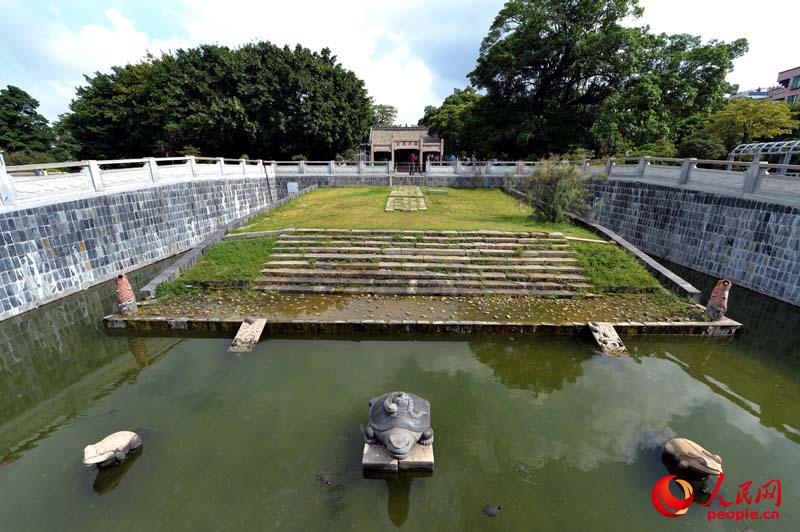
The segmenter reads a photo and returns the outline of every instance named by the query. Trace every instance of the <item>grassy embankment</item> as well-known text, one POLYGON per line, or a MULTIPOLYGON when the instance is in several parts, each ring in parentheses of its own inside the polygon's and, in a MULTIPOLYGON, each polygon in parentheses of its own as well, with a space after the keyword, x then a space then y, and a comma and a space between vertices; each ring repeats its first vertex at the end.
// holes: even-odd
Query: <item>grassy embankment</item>
POLYGON ((424 194, 428 211, 404 212, 384 212, 390 187, 359 187, 319 189, 259 217, 252 223, 232 232, 253 232, 289 228, 413 230, 482 230, 562 232, 567 235, 587 237, 597 237, 592 232, 568 223, 552 224, 535 220, 531 208, 499 190, 447 188, 447 194, 424 194))
MULTIPOLYGON (((484 230, 561 232, 567 235, 591 238, 598 238, 592 231, 567 223, 555 224, 538 222, 530 207, 498 190, 449 189, 446 195, 426 194, 427 211, 407 212, 383 212, 389 187, 361 187, 317 190, 258 218, 252 223, 233 232, 253 232, 287 228, 331 228, 419 230, 484 230)), ((595 292, 602 293, 622 291, 645 292, 642 297, 657 298, 667 305, 685 305, 685 301, 663 289, 658 281, 631 255, 616 245, 573 242, 572 247, 595 292)), ((184 294, 193 290, 191 284, 215 281, 251 281, 258 276, 275 242, 273 237, 224 241, 211 247, 198 263, 175 281, 159 286, 159 295, 184 294)))

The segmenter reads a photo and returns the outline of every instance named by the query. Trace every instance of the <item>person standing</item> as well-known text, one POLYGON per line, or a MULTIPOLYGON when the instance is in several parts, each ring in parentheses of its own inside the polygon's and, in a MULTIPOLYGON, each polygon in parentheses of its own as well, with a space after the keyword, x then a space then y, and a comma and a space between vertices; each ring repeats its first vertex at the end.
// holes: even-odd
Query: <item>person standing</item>
POLYGON ((410 174, 408 175, 414 175, 416 167, 417 159, 416 153, 412 153, 409 158, 410 164, 410 174))

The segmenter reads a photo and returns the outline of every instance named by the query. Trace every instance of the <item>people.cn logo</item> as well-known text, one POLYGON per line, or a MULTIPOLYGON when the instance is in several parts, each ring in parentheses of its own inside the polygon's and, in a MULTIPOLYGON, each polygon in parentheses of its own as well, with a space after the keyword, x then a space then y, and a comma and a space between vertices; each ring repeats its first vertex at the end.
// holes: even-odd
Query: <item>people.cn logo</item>
POLYGON ((669 475, 663 477, 656 482, 651 493, 651 499, 656 510, 663 515, 670 518, 675 518, 686 514, 694 499, 693 489, 690 483, 673 475, 669 475), (683 497, 677 497, 672 494, 670 490, 670 484, 673 480, 683 490, 683 497))

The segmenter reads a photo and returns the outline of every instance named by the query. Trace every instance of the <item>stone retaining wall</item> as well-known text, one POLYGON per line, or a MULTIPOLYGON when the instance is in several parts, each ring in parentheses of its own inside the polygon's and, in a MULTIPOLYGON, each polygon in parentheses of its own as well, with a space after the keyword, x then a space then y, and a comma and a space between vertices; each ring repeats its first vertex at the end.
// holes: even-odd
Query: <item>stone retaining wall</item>
POLYGON ((800 306, 800 209, 751 199, 731 197, 701 191, 682 189, 639 182, 612 180, 592 183, 590 188, 594 196, 592 214, 594 220, 617 233, 645 252, 718 278, 727 278, 754 291, 800 306))
POLYGON ((0 321, 112 278, 121 272, 129 271, 190 249, 223 225, 262 209, 276 201, 265 177, 242 177, 238 178, 211 179, 169 184, 136 190, 95 196, 72 201, 0 213, 0 321))
POLYGON ((394 176, 366 175, 341 176, 336 175, 276 175, 278 190, 284 195, 287 191, 287 183, 292 182, 297 182, 300 189, 313 185, 321 187, 379 186, 400 185, 439 187, 472 188, 500 188, 504 186, 504 176, 450 176, 398 175, 394 176))

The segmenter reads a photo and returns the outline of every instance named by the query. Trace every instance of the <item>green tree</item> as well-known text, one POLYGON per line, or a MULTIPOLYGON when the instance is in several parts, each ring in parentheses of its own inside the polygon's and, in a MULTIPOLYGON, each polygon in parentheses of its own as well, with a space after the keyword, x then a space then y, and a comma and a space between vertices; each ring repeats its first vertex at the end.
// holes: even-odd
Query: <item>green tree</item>
POLYGON ((97 73, 80 89, 70 107, 72 112, 63 119, 64 124, 80 147, 79 155, 84 158, 108 158, 181 154, 188 149, 206 154, 234 157, 246 152, 255 158, 288 158, 295 154, 303 154, 313 159, 328 159, 364 141, 373 118, 371 101, 361 80, 340 65, 328 48, 318 53, 298 46, 293 49, 259 41, 233 50, 223 46, 202 46, 156 57, 149 56, 139 63, 113 68, 109 74, 97 73))
POLYGON ((423 118, 420 120, 420 124, 428 127, 430 131, 444 139, 448 150, 452 152, 474 152, 486 155, 487 150, 477 140, 476 130, 480 127, 476 114, 476 107, 482 98, 473 87, 467 87, 463 90, 455 89, 453 93, 444 100, 441 106, 426 106, 423 118))
POLYGON ((488 108, 480 114, 489 119, 487 140, 497 152, 505 148, 517 155, 563 151, 568 145, 586 144, 598 108, 607 97, 620 89, 636 67, 630 56, 637 47, 638 30, 623 25, 622 20, 642 14, 637 0, 509 0, 498 14, 482 44, 476 67, 469 76, 474 85, 487 91, 480 107, 488 108))
POLYGON ((393 106, 384 104, 374 104, 372 108, 373 117, 371 126, 376 127, 389 127, 395 124, 397 115, 397 108, 393 106))
POLYGON ((17 159, 21 158, 28 162, 43 162, 38 160, 30 161, 31 158, 47 160, 53 139, 53 133, 45 117, 38 113, 39 102, 23 90, 15 86, 9 85, 4 89, 0 89, 0 148, 7 152, 6 160, 8 164, 18 163, 17 159))
POLYGON ((768 140, 791 131, 798 127, 798 121, 793 116, 791 107, 787 104, 782 102, 772 102, 764 100, 732 99, 719 111, 712 116, 708 130, 723 140, 728 148, 732 148, 739 144, 768 140))
POLYGON ((685 138, 678 148, 678 156, 682 158, 687 158, 692 157, 700 159, 715 160, 722 160, 726 158, 729 153, 723 141, 716 135, 705 129, 685 138))

